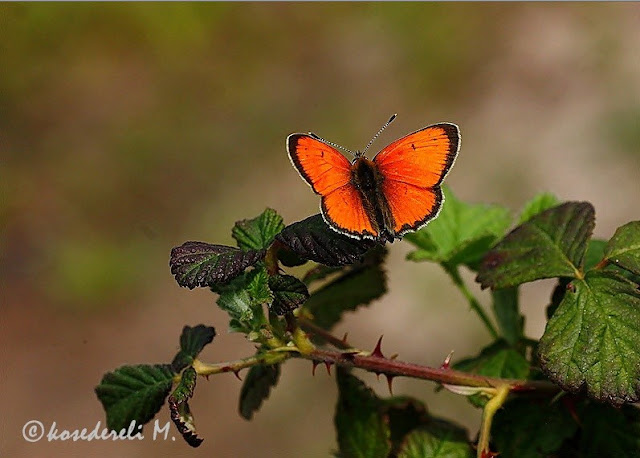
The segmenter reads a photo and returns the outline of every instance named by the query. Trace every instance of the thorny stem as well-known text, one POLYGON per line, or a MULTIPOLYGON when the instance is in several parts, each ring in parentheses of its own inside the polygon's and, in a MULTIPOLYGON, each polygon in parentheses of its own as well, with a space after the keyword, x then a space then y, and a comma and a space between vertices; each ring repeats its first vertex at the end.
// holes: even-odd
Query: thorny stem
POLYGON ((560 391, 559 387, 548 381, 536 381, 488 377, 459 371, 447 368, 437 368, 399 361, 362 351, 356 353, 355 348, 348 351, 332 351, 316 349, 302 353, 295 346, 287 346, 250 357, 234 361, 212 364, 203 363, 197 359, 193 361, 193 366, 198 374, 206 376, 220 373, 237 372, 245 368, 260 364, 277 364, 291 357, 295 357, 347 367, 353 367, 389 376, 403 376, 433 381, 443 384, 478 388, 478 391, 492 393, 499 388, 505 386, 513 393, 555 394, 560 391))
POLYGON ((472 374, 447 368, 435 368, 372 355, 367 352, 358 353, 321 350, 317 349, 308 355, 293 355, 319 362, 323 362, 348 367, 354 367, 391 376, 403 376, 433 381, 448 385, 495 389, 502 386, 508 386, 511 392, 518 393, 534 392, 539 393, 557 393, 561 389, 549 381, 535 381, 515 379, 505 379, 472 374))
POLYGON ((461 277, 457 266, 452 266, 445 263, 442 263, 443 268, 449 275, 454 283, 466 298, 467 299, 472 310, 479 316, 494 339, 498 339, 499 335, 496 329, 487 316, 482 307, 473 294, 469 290, 461 277))

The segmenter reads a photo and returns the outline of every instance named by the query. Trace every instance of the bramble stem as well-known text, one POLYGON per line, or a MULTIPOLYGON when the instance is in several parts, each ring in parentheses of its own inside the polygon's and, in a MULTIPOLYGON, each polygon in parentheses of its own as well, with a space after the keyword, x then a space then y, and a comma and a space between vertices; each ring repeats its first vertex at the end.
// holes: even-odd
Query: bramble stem
MULTIPOLYGON (((505 388, 509 393, 520 394, 554 395, 561 391, 558 386, 548 381, 540 380, 528 380, 497 378, 473 374, 442 367, 437 368, 399 361, 395 359, 384 357, 379 354, 363 351, 349 347, 346 351, 318 349, 312 346, 308 348, 300 349, 292 345, 287 345, 282 347, 239 360, 213 364, 204 363, 197 359, 191 364, 198 374, 206 376, 215 374, 232 372, 237 373, 242 369, 261 364, 267 365, 280 363, 292 357, 308 359, 317 363, 333 364, 345 367, 354 367, 390 377, 401 376, 433 381, 445 385, 472 388, 471 390, 458 391, 448 388, 454 392, 482 392, 495 395, 500 389, 505 388)), ((323 330, 322 337, 337 343, 342 341, 323 330)))
POLYGON ((441 263, 442 266, 449 275, 454 283, 462 293, 468 301, 471 308, 480 318, 484 322, 485 326, 494 339, 498 339, 499 335, 496 329, 484 311, 481 305, 467 287, 459 273, 458 267, 449 265, 445 263, 441 263))
POLYGON ((198 375, 207 376, 222 373, 232 372, 236 373, 242 369, 261 364, 275 364, 283 361, 292 356, 292 352, 273 352, 273 351, 256 355, 238 360, 212 364, 202 362, 196 358, 193 362, 192 365, 198 375))
POLYGON ((468 373, 447 368, 435 368, 372 355, 368 352, 355 353, 351 351, 346 352, 322 350, 318 349, 307 355, 294 354, 293 356, 348 367, 353 367, 391 376, 403 376, 432 381, 448 385, 482 388, 498 388, 506 385, 512 392, 517 393, 533 392, 554 394, 560 391, 559 387, 548 381, 537 381, 497 378, 468 373))

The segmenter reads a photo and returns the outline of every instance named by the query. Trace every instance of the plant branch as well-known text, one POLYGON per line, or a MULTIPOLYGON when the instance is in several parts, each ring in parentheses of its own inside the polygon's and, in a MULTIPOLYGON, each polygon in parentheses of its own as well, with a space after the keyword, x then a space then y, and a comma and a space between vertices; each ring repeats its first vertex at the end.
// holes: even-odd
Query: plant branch
POLYGON ((478 315, 485 325, 485 326, 494 339, 498 339, 499 335, 496 329, 484 311, 481 305, 467 287, 460 274, 457 266, 452 266, 446 263, 441 263, 442 266, 449 275, 454 283, 462 293, 468 301, 472 310, 478 315))
POLYGON ((291 355, 301 357, 315 361, 338 365, 346 367, 354 367, 377 373, 384 374, 390 377, 403 376, 428 380, 448 385, 480 388, 478 391, 492 391, 502 386, 507 386, 513 393, 523 393, 530 392, 554 394, 560 391, 559 387, 548 381, 537 381, 497 378, 468 373, 447 368, 437 368, 399 361, 363 352, 359 353, 332 351, 317 349, 306 355, 297 354, 291 355))
POLYGON ((198 375, 207 376, 222 373, 232 372, 237 374, 240 370, 249 367, 260 364, 267 364, 267 365, 279 363, 292 356, 292 352, 278 351, 271 351, 238 360, 212 364, 203 362, 197 359, 193 361, 192 365, 198 375))
MULTIPOLYGON (((317 333, 323 338, 335 344, 343 346, 345 351, 336 351, 320 349, 310 346, 303 349, 288 345, 249 357, 233 361, 211 364, 195 359, 192 365, 198 374, 204 376, 232 372, 236 374, 242 369, 261 364, 267 365, 280 363, 291 357, 308 359, 318 363, 333 364, 345 367, 354 367, 378 374, 383 374, 390 378, 401 376, 433 381, 445 385, 452 392, 468 395, 481 392, 495 396, 497 388, 505 387, 514 394, 554 395, 562 391, 557 385, 545 380, 526 380, 491 377, 459 371, 445 367, 438 368, 400 361, 394 358, 384 357, 378 347, 372 352, 366 352, 353 348, 328 332, 303 319, 300 324, 310 332, 317 333), (452 387, 463 387, 466 389, 456 389, 452 387)), ((306 339, 304 333, 297 339, 303 343, 306 339)))

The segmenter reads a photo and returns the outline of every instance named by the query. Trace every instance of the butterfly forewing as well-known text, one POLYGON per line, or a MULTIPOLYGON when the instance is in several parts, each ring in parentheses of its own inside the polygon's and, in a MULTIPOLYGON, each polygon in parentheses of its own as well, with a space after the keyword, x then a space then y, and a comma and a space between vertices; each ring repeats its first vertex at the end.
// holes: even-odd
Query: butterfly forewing
POLYGON ((291 134, 287 140, 287 147, 290 159, 295 167, 303 178, 322 199, 321 206, 323 216, 329 225, 338 232, 357 238, 368 237, 374 238, 378 236, 372 225, 363 203, 359 192, 351 181, 351 163, 336 149, 317 139, 305 134, 291 134))
POLYGON ((459 129, 456 125, 448 123, 442 123, 426 127, 402 138, 392 143, 379 152, 374 159, 379 171, 385 178, 425 188, 433 187, 440 184, 453 164, 458 153, 460 141, 459 129))
POLYGON ((374 162, 383 178, 381 189, 393 218, 395 235, 400 236, 407 232, 418 229, 436 216, 441 206, 442 196, 440 185, 455 160, 459 149, 460 139, 458 127, 453 124, 443 123, 430 126, 408 135, 392 143, 376 155, 374 162))
POLYGON ((303 178, 312 188, 318 194, 323 196, 350 182, 350 163, 338 150, 308 135, 302 134, 291 134, 287 140, 287 148, 289 156, 293 164, 303 178))

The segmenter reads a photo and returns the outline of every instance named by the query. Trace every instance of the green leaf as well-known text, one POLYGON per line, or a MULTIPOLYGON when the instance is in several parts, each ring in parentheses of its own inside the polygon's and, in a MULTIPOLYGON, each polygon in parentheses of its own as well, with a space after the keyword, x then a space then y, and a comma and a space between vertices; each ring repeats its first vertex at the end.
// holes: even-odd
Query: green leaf
POLYGON ((232 230, 232 237, 237 241, 238 247, 245 251, 254 250, 262 250, 267 249, 277 234, 284 229, 283 218, 273 209, 267 208, 262 214, 255 218, 247 220, 237 221, 232 230))
POLYGON ((415 399, 405 396, 397 396, 388 399, 382 400, 383 405, 383 409, 387 418, 390 429, 392 448, 392 455, 395 457, 403 445, 405 437, 413 430, 431 421, 426 408, 423 403, 415 399))
POLYGON ((273 299, 273 295, 268 286, 268 275, 263 267, 245 273, 232 281, 227 285, 219 285, 212 289, 221 295, 217 301, 218 306, 229 314, 232 321, 232 330, 246 333, 259 328, 267 322, 261 305, 270 303, 273 299))
POLYGON ((216 334, 214 328, 200 324, 194 327, 185 326, 180 337, 180 350, 174 358, 171 364, 173 371, 177 373, 192 363, 205 346, 213 341, 213 339, 216 334))
POLYGON ((405 439, 401 452, 398 454, 398 458, 472 458, 474 454, 468 440, 466 430, 459 426, 444 420, 434 419, 425 425, 412 431, 405 439))
POLYGON ((280 374, 280 364, 272 365, 259 365, 251 367, 243 383, 240 395, 239 406, 239 410, 242 417, 248 420, 252 419, 254 413, 258 411, 264 401, 269 397, 271 389, 277 384, 280 374))
POLYGON ((277 315, 283 315, 291 312, 297 308, 309 298, 309 293, 304 283, 303 283, 295 277, 288 275, 283 275, 277 274, 269 277, 269 287, 273 293, 273 301, 270 306, 270 310, 277 315))
POLYGON ((195 448, 199 446, 204 440, 197 436, 193 416, 187 401, 192 397, 196 385, 197 373, 193 367, 188 367, 182 374, 180 382, 168 400, 171 418, 174 423, 186 442, 191 446, 195 448))
POLYGON ((482 287, 505 288, 540 279, 555 277, 581 277, 581 267, 588 240, 594 227, 595 216, 593 206, 586 202, 569 202, 544 211, 513 230, 488 253, 482 260, 477 278, 482 287))
POLYGON ((337 432, 337 439, 341 457, 348 458, 360 457, 364 458, 375 457, 387 457, 391 450, 389 425, 381 412, 381 402, 372 391, 365 384, 342 368, 336 370, 339 394, 335 417, 335 424, 337 432))
POLYGON ((589 241, 587 250, 585 254, 584 261, 584 270, 585 272, 592 269, 594 267, 604 258, 604 253, 607 242, 603 240, 593 239, 589 241))
POLYGON ((133 420, 139 425, 143 425, 152 419, 162 406, 171 388, 174 374, 169 365, 164 364, 149 365, 122 366, 114 371, 105 374, 100 383, 95 389, 97 396, 102 404, 107 416, 107 425, 109 429, 118 430, 127 429, 133 420))
POLYGON ((524 205, 523 209, 520 214, 518 224, 522 224, 538 214, 546 210, 556 206, 560 203, 556 197, 556 196, 550 193, 540 193, 524 205))
POLYGON ((607 260, 637 275, 640 275, 640 221, 633 221, 622 226, 617 229, 614 235, 609 241, 606 247, 604 254, 607 260))
POLYGON ((386 290, 386 277, 381 265, 387 250, 381 249, 370 252, 364 262, 344 270, 342 274, 311 294, 303 307, 314 316, 313 323, 325 329, 329 329, 340 320, 344 311, 352 311, 362 305, 367 305, 384 294, 386 290))
POLYGON ((276 239, 301 258, 314 261, 329 266, 338 266, 349 265, 361 261, 365 253, 379 243, 369 240, 359 240, 334 232, 324 221, 321 215, 317 214, 288 226, 277 235, 276 239))
POLYGON ((198 287, 211 286, 225 283, 241 274, 248 267, 254 265, 265 257, 265 250, 255 251, 243 251, 236 248, 220 245, 214 245, 202 242, 196 242, 190 241, 172 249, 170 260, 171 271, 179 285, 191 289, 198 287))
POLYGON ((616 405, 626 402, 638 401, 640 393, 640 292, 635 284, 613 272, 605 271, 589 271, 583 280, 572 280, 558 308, 548 323, 539 345, 539 353, 542 369, 551 379, 568 391, 577 392, 585 388, 590 396, 598 400, 616 405))
POLYGON ((405 239, 419 248, 411 253, 406 258, 415 261, 430 261, 448 263, 454 265, 462 264, 473 265, 478 262, 487 251, 504 233, 510 224, 511 218, 507 209, 499 206, 477 205, 467 204, 460 201, 452 194, 448 188, 444 187, 445 202, 438 218, 419 231, 406 235, 405 239))
POLYGON ((618 409, 592 402, 578 407, 578 416, 583 429, 581 434, 580 447, 581 457, 588 458, 614 457, 619 458, 636 458, 640 456, 640 408, 629 405, 625 405, 618 409))
MULTIPOLYGON (((530 364, 523 355, 514 349, 507 345, 505 341, 499 340, 484 348, 479 355, 456 362, 453 366, 454 369, 491 377, 519 379, 527 379, 530 372, 530 364)), ((487 398, 482 394, 475 394, 468 397, 469 402, 477 407, 482 407, 487 403, 487 398)))
POLYGON ((560 448, 565 440, 573 436, 578 426, 565 406, 561 402, 552 403, 548 400, 543 399, 537 400, 515 399, 508 402, 495 414, 492 430, 492 440, 500 457, 505 458, 546 458, 552 456, 563 456, 556 453, 560 448))
POLYGON ((524 323, 524 316, 520 314, 518 300, 519 291, 517 287, 501 289, 492 290, 493 304, 493 308, 501 334, 508 343, 513 346, 523 337, 524 323))

